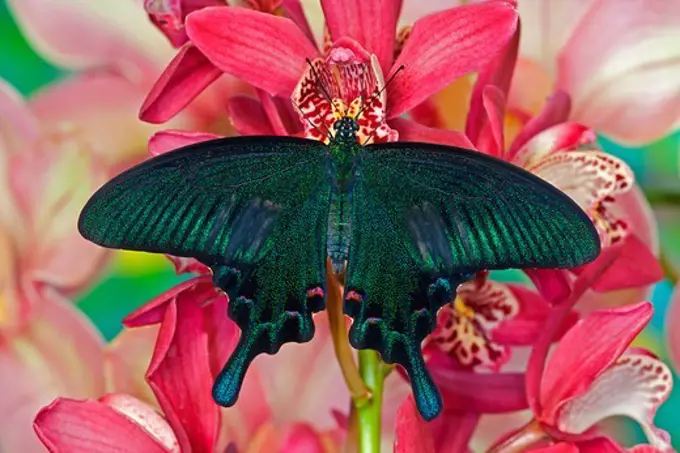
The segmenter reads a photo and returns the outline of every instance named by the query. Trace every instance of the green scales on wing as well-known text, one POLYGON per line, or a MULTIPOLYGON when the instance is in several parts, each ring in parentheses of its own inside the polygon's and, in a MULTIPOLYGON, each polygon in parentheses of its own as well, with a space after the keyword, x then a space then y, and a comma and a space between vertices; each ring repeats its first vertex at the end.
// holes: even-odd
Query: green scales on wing
POLYGON ((337 134, 329 146, 317 141, 288 137, 249 137, 227 138, 196 144, 153 158, 117 176, 94 195, 81 214, 79 229, 85 238, 106 247, 148 251, 195 258, 212 268, 214 284, 229 293, 229 316, 243 329, 239 344, 215 382, 213 394, 219 405, 234 405, 249 364, 258 353, 276 353, 284 342, 309 342, 314 332, 312 314, 325 307, 325 261, 329 251, 335 268, 340 260, 347 263, 344 310, 353 320, 349 338, 354 347, 376 349, 386 362, 401 364, 409 375, 420 412, 428 420, 441 411, 441 398, 427 371, 420 352, 420 343, 433 328, 438 308, 454 298, 457 286, 478 270, 531 267, 575 267, 591 261, 599 254, 599 239, 591 222, 579 207, 553 186, 517 167, 476 152, 442 146, 412 143, 392 143, 362 147, 356 143, 354 122, 344 117, 336 127, 337 134))

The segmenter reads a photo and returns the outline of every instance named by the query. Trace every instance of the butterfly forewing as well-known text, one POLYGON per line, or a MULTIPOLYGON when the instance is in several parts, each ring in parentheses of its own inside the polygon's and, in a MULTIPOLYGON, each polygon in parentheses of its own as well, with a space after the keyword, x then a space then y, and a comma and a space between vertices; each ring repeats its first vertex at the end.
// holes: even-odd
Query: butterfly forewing
POLYGON ((345 312, 354 318, 350 339, 355 347, 377 349, 386 361, 401 363, 410 375, 418 407, 425 418, 433 418, 441 408, 441 400, 426 371, 420 352, 421 341, 432 330, 437 310, 455 297, 456 287, 473 273, 482 269, 575 267, 593 260, 599 253, 599 237, 587 215, 569 198, 550 184, 517 167, 476 152, 434 145, 410 143, 390 143, 366 147, 356 166, 353 194, 352 228, 346 287, 345 312))
POLYGON ((324 308, 326 241, 330 191, 330 179, 327 169, 326 146, 319 142, 288 137, 245 137, 208 141, 177 150, 147 161, 119 175, 104 186, 92 197, 81 214, 79 228, 83 236, 105 247, 156 252, 195 258, 212 268, 214 283, 230 295, 229 313, 242 330, 241 341, 214 385, 214 397, 220 404, 229 405, 235 403, 247 366, 258 353, 275 353, 283 343, 309 341, 315 332, 311 314, 324 308))

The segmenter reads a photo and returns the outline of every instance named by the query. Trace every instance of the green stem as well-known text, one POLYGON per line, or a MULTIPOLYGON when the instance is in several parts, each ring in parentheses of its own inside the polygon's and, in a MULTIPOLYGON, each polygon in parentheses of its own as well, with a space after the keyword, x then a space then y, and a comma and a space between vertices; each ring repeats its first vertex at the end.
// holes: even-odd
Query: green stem
POLYGON ((369 401, 359 407, 356 407, 358 423, 358 438, 359 453, 380 453, 381 429, 381 412, 384 377, 384 373, 381 361, 377 352, 370 350, 361 350, 358 352, 359 360, 359 370, 364 382, 371 392, 371 397, 369 401))

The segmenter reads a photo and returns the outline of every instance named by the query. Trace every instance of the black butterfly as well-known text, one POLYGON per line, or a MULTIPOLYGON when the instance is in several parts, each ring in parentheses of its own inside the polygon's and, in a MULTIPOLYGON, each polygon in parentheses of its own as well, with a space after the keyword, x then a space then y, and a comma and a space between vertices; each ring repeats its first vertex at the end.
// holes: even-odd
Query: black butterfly
POLYGON ((425 366, 419 345, 433 329, 438 308, 454 299, 457 286, 479 270, 528 267, 565 268, 580 266, 596 258, 600 250, 599 236, 586 214, 567 196, 548 183, 518 167, 477 152, 433 144, 399 142, 362 146, 357 143, 357 121, 346 116, 333 125, 336 132, 328 146, 318 141, 289 137, 239 137, 218 139, 188 146, 146 161, 112 179, 89 200, 80 217, 79 230, 84 237, 105 247, 147 251, 195 258, 212 269, 214 284, 230 296, 229 315, 243 331, 238 345, 214 384, 213 397, 220 405, 234 405, 249 364, 258 353, 276 353, 285 342, 308 342, 314 335, 312 314, 325 308, 325 262, 329 256, 335 273, 346 271, 344 312, 353 319, 349 340, 356 349, 377 349, 385 362, 401 364, 408 373, 419 410, 425 419, 433 419, 441 410, 442 400, 425 366))

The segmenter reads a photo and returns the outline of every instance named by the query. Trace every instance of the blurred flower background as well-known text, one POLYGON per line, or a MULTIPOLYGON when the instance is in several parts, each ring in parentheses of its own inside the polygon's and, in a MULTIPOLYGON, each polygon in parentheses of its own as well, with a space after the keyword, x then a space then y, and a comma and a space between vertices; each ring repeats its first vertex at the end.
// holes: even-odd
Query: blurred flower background
MULTIPOLYGON (((143 308, 127 324, 143 327, 122 331, 122 318, 183 281, 195 292, 204 283, 177 272, 194 265, 151 254, 104 251, 80 239, 75 226, 78 213, 90 194, 111 176, 148 156, 148 140, 156 131, 177 129, 225 135, 277 128, 246 121, 265 110, 266 87, 247 84, 211 66, 199 66, 196 48, 183 47, 202 78, 189 84, 154 84, 171 60, 188 37, 172 28, 174 17, 163 17, 163 2, 146 2, 152 21, 139 0, 0 0, 0 283, 0 453, 27 453, 45 451, 33 433, 32 422, 38 410, 60 396, 98 399, 91 410, 116 420, 109 408, 148 420, 155 416, 138 402, 156 403, 144 379, 163 374, 163 351, 155 350, 156 369, 147 371, 160 321, 143 308), (101 397, 107 393, 133 395, 138 401, 118 396, 101 397), (149 122, 139 121, 140 108, 149 122)), ((680 274, 680 76, 680 9, 670 0, 567 1, 519 0, 522 38, 511 94, 496 106, 504 117, 505 143, 484 141, 485 130, 494 119, 467 113, 475 77, 462 77, 410 112, 423 125, 465 132, 480 151, 496 154, 541 174, 541 154, 510 157, 515 141, 540 138, 538 134, 518 135, 521 126, 540 112, 556 85, 572 96, 571 114, 554 123, 580 122, 595 130, 600 147, 630 165, 640 189, 617 199, 618 204, 605 215, 604 241, 616 242, 619 230, 609 216, 626 210, 628 226, 644 243, 625 261, 640 275, 652 269, 634 267, 657 250, 665 277, 652 287, 587 294, 577 307, 583 315, 597 309, 651 300, 654 315, 632 345, 651 351, 667 363, 680 367, 680 293, 672 293, 680 274), (597 39, 602 27, 609 27, 611 40, 597 39), (653 220, 640 200, 643 193, 652 208, 653 220)), ((250 444, 250 451, 331 451, 347 424, 344 402, 349 401, 337 368, 322 365, 334 360, 325 325, 310 346, 285 348, 281 354, 258 362, 258 377, 246 392, 253 407, 222 411, 222 451, 250 444), (307 359, 319 385, 300 399, 298 394, 281 392, 282 383, 301 379, 285 364, 307 359), (315 442, 326 450, 307 447, 315 442)), ((203 419, 179 432, 171 411, 184 402, 159 403, 169 423, 157 419, 148 451, 161 444, 165 451, 176 451, 187 442, 199 453, 215 443, 218 415, 205 411, 203 419)), ((675 388, 653 423, 669 432, 675 448, 680 449, 680 389, 675 388)), ((456 6, 456 0, 407 1, 399 23, 406 26, 428 13, 456 6)), ((626 446, 642 442, 646 437, 636 423, 618 420, 609 427, 626 446)), ((241 3, 256 10, 299 19, 295 1, 241 3)), ((311 29, 304 32, 323 37, 323 16, 318 3, 303 1, 311 29)), ((476 435, 494 440, 508 429, 491 420, 479 425, 476 435)), ((492 272, 494 282, 528 281, 520 271, 492 272)), ((387 402, 393 413, 407 393, 396 381, 387 402)), ((197 316, 179 296, 171 300, 177 316, 197 316)), ((475 307, 475 288, 465 288, 465 307, 475 307)), ((499 285, 498 291, 514 291, 518 300, 527 300, 512 286, 499 285)), ((168 136, 157 135, 157 147, 167 149, 168 136)), ((234 337, 237 333, 225 326, 218 338, 234 337)), ((395 413, 386 415, 385 426, 393 431, 395 413)), ((190 4, 212 7, 224 2, 207 0, 190 4)), ((69 410, 67 401, 52 410, 69 410)), ((599 207, 605 198, 585 207, 599 207)), ((403 136, 415 131, 398 128, 403 136)), ((455 310, 442 316, 460 316, 455 310)), ((205 53, 202 41, 194 44, 205 53)))

